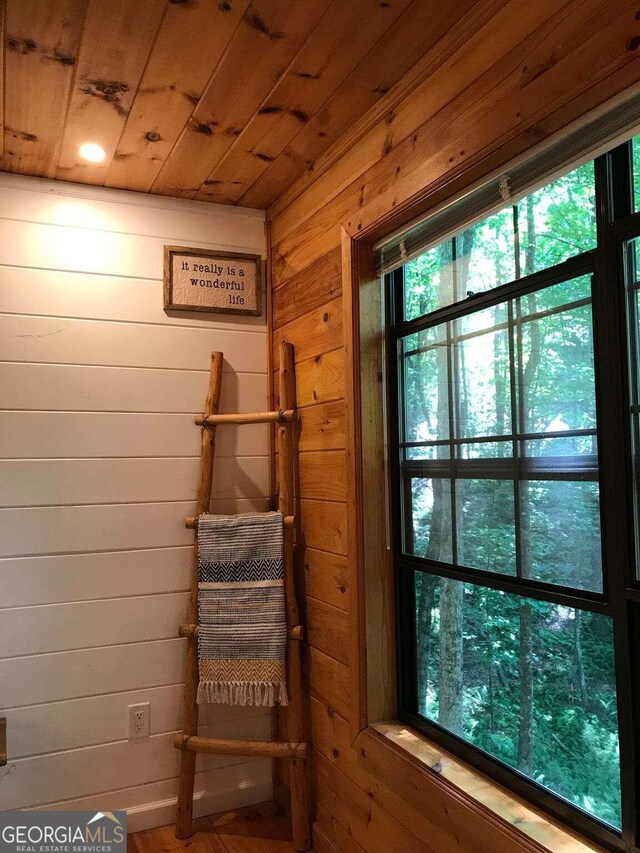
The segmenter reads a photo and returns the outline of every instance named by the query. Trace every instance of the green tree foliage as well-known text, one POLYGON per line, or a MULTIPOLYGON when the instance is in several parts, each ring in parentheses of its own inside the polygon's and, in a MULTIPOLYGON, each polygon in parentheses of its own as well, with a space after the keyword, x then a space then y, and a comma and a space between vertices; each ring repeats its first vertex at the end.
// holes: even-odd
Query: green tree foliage
MULTIPOLYGON (((406 450, 406 459, 425 459, 427 471, 410 479, 408 515, 412 553, 437 561, 595 591, 602 590, 599 507, 595 429, 594 360, 589 278, 584 275, 412 335, 404 341, 404 440, 415 444, 406 450), (562 479, 546 476, 562 470, 562 479)), ((614 827, 620 825, 620 788, 613 641, 609 617, 435 576, 415 573, 419 712, 614 827)), ((412 318, 556 264, 596 246, 593 164, 586 165, 430 250, 405 266, 405 317, 412 318)))
MULTIPOLYGON (((529 599, 525 602, 531 613, 531 648, 529 661, 532 673, 531 752, 525 767, 519 747, 522 738, 521 647, 521 598, 494 589, 448 580, 447 584, 457 584, 463 595, 461 697, 458 713, 462 726, 455 732, 508 765, 527 773, 535 781, 614 826, 620 826, 619 764, 612 632, 608 617, 529 599)), ((440 632, 448 633, 440 615, 444 579, 416 572, 416 598, 421 601, 426 588, 431 602, 428 632, 420 646, 423 657, 419 680, 420 713, 444 725, 438 709, 442 676, 451 668, 441 655, 440 632)))

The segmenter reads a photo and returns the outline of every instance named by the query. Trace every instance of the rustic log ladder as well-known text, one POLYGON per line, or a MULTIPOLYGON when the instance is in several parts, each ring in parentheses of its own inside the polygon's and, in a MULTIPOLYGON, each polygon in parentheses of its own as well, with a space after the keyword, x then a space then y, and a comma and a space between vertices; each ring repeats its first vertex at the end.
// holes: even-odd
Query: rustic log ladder
POLYGON ((287 681, 289 700, 287 708, 287 741, 269 742, 218 739, 198 736, 198 711, 197 698, 198 679, 197 629, 198 615, 198 548, 196 531, 189 616, 190 623, 180 626, 179 636, 188 638, 188 643, 183 718, 183 731, 175 736, 174 745, 181 750, 181 759, 176 826, 176 837, 183 840, 193 834, 192 816, 196 754, 199 752, 290 760, 292 826, 295 851, 307 851, 311 848, 310 811, 307 789, 306 761, 308 746, 303 740, 301 664, 300 645, 303 635, 295 593, 293 559, 294 521, 294 479, 292 426, 297 419, 293 345, 282 341, 280 351, 279 384, 281 409, 277 411, 243 414, 218 415, 222 376, 223 352, 212 352, 209 388, 203 415, 196 418, 195 423, 202 427, 201 459, 195 518, 186 518, 185 525, 196 530, 198 516, 209 510, 211 496, 216 426, 226 424, 274 423, 278 425, 277 436, 279 455, 279 509, 284 518, 283 558, 287 630, 287 681))

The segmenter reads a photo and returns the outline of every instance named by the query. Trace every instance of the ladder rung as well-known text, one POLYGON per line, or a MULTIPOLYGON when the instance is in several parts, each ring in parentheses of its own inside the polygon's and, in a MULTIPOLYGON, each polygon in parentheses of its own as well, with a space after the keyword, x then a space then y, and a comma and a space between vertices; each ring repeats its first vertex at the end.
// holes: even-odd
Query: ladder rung
POLYGON ((242 740, 227 740, 197 736, 187 736, 180 733, 174 736, 174 746, 178 749, 194 752, 274 758, 305 758, 307 753, 307 743, 271 742, 266 742, 242 740))
MULTIPOLYGON (((187 638, 198 637, 198 626, 194 624, 184 624, 179 627, 178 633, 179 637, 187 638)), ((288 632, 288 639, 302 640, 304 636, 303 628, 300 624, 291 628, 288 632)))
MULTIPOLYGON (((185 527, 189 529, 195 529, 197 526, 197 519, 194 517, 186 517, 185 520, 185 527)), ((285 516, 283 519, 283 525, 289 528, 295 526, 295 516, 285 516)))
POLYGON ((293 409, 286 410, 248 413, 210 415, 206 417, 202 416, 196 416, 195 421, 196 425, 202 426, 204 424, 213 426, 227 424, 241 424, 280 423, 282 424, 292 422, 296 416, 296 411, 293 409))

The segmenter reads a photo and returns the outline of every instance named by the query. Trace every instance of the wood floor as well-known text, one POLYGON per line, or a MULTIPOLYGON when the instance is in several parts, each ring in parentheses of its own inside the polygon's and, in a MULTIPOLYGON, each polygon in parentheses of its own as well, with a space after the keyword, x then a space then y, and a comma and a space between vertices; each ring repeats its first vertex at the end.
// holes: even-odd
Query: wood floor
POLYGON ((176 841, 173 825, 134 833, 128 836, 128 853, 175 853, 188 848, 190 853, 290 853, 294 850, 291 838, 290 820, 279 806, 273 803, 265 803, 195 820, 197 832, 187 841, 176 841))

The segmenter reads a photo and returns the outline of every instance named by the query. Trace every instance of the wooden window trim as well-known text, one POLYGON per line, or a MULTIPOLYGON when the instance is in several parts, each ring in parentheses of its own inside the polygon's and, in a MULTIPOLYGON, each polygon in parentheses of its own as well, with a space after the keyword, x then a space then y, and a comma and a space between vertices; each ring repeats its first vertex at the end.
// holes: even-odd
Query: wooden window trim
POLYGON ((364 231, 342 226, 342 267, 346 376, 346 432, 348 553, 354 580, 351 614, 351 708, 350 721, 352 746, 364 768, 419 810, 428 802, 434 809, 448 810, 443 818, 469 826, 477 825, 485 840, 495 837, 495 848, 507 853, 592 853, 603 850, 579 836, 418 733, 396 721, 395 613, 392 556, 387 540, 387 517, 383 377, 385 369, 383 347, 383 294, 372 243, 391 222, 391 217, 373 223, 364 231))
POLYGON ((457 757, 402 723, 390 722, 371 724, 357 736, 353 745, 357 750, 359 763, 410 803, 414 808, 424 810, 426 802, 432 810, 443 811, 442 819, 467 828, 476 827, 483 840, 484 846, 507 853, 601 853, 602 848, 582 838, 511 792, 472 768, 457 757))

